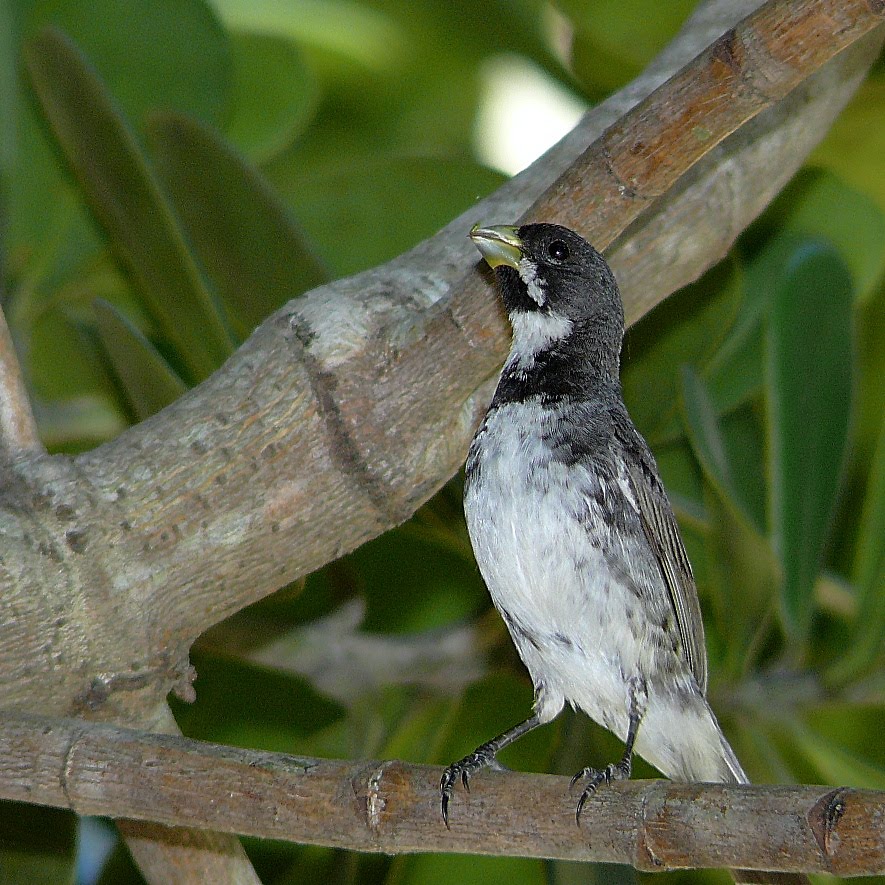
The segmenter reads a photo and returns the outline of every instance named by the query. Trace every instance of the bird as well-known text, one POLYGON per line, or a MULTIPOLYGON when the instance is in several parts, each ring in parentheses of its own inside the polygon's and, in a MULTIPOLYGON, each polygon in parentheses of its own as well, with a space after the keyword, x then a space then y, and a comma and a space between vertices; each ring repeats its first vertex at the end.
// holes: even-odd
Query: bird
MULTIPOLYGON (((497 753, 528 732, 554 719, 568 702, 625 742, 621 759, 602 768, 585 767, 571 781, 582 786, 574 811, 578 825, 585 805, 601 785, 630 777, 634 751, 672 780, 747 784, 748 779, 706 699, 708 672, 702 617, 692 568, 653 455, 627 413, 619 377, 625 315, 615 276, 600 253, 574 231, 551 222, 519 225, 475 226, 468 235, 494 273, 512 329, 512 343, 490 405, 470 444, 465 470, 464 511, 475 558, 492 599, 531 678, 536 699, 530 716, 446 768, 440 782, 441 812, 447 827, 457 782, 467 790, 471 776, 485 767, 500 768, 497 753)), ((803 876, 760 878, 752 872, 740 881, 807 881, 803 876)))

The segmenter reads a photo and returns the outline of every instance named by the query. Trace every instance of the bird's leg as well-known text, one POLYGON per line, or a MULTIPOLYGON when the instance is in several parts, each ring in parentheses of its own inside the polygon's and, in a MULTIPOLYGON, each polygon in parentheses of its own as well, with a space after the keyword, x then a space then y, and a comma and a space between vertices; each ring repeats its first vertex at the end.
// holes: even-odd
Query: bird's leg
POLYGON ((491 740, 484 743, 462 759, 446 768, 440 782, 441 804, 442 817, 448 829, 448 808, 456 782, 460 779, 465 789, 469 791, 469 779, 475 773, 485 767, 502 768, 496 759, 497 753, 525 734, 542 724, 537 713, 491 740))
POLYGON ((629 698, 628 729, 623 756, 619 762, 610 764, 601 770, 587 767, 578 772, 571 780, 571 787, 580 780, 589 779, 582 792, 577 804, 575 814, 576 822, 580 827, 580 817, 586 802, 591 798, 602 783, 608 784, 615 780, 625 780, 631 778, 633 749, 638 730, 645 708, 647 698, 644 685, 631 680, 629 698))

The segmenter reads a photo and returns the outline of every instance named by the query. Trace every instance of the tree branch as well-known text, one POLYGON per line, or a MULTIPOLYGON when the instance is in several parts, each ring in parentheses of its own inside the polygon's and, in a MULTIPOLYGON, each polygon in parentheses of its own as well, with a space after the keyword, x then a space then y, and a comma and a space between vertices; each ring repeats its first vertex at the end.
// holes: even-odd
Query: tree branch
POLYGON ((185 826, 371 852, 400 853, 435 851, 553 858, 629 864, 646 871, 717 867, 859 876, 885 873, 885 792, 814 786, 755 786, 679 784, 664 780, 619 782, 601 790, 585 808, 580 829, 574 823, 575 800, 566 777, 491 771, 476 776, 470 794, 459 791, 452 810, 450 831, 443 825, 439 805, 439 768, 395 762, 353 762, 307 758, 242 749, 76 721, 12 715, 0 726, 0 798, 67 808, 84 815, 95 814, 158 822, 164 827, 185 826))

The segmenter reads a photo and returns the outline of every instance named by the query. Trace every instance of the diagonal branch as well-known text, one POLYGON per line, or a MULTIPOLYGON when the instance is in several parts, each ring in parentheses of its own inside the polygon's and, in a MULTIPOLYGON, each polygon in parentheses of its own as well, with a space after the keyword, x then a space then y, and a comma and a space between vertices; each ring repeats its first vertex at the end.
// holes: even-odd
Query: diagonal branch
POLYGON ((457 794, 449 831, 441 820, 438 788, 440 768, 396 762, 355 762, 307 758, 247 750, 71 720, 19 716, 6 718, 0 728, 0 798, 68 808, 80 813, 159 822, 163 827, 192 827, 371 852, 400 853, 436 851, 623 863, 648 872, 709 866, 790 872, 825 872, 842 876, 885 874, 885 792, 814 786, 756 786, 679 784, 663 780, 619 782, 599 792, 586 807, 578 829, 567 777, 489 771, 476 777, 470 794, 457 794))

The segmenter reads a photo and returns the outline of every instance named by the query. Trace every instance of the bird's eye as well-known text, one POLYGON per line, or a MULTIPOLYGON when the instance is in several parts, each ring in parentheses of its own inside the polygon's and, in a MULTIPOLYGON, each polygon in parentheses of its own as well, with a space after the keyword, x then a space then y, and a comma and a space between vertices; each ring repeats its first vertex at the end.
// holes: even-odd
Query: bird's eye
POLYGON ((570 254, 569 249, 565 242, 558 240, 554 240, 549 245, 547 251, 550 258, 559 262, 566 260, 570 254))

